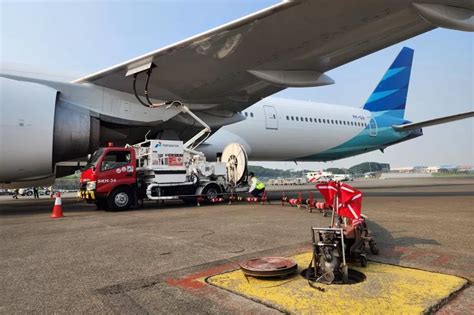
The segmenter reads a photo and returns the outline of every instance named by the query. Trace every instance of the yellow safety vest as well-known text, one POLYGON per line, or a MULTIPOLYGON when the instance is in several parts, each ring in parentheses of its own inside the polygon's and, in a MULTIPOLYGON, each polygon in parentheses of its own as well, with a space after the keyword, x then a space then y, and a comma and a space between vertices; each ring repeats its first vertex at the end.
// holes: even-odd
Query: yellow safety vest
POLYGON ((265 188, 265 187, 264 183, 260 182, 255 176, 252 180, 252 181, 256 181, 255 185, 255 189, 261 190, 265 188))

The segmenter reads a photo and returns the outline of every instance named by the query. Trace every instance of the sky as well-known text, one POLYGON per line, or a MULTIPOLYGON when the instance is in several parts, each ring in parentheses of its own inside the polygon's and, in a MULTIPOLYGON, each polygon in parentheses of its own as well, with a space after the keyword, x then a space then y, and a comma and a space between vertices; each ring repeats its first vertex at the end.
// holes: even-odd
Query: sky
MULTIPOLYGON (((0 0, 0 62, 5 64, 25 67, 72 79, 95 72, 189 37, 279 2, 274 0, 211 0, 123 1, 10 1, 0 0)), ((365 102, 388 67, 403 46, 415 49, 414 61, 405 117, 414 122, 474 110, 474 34, 443 29, 436 29, 327 72, 327 74, 336 81, 335 85, 313 88, 294 88, 285 90, 275 95, 282 98, 297 99, 359 107, 365 102)), ((304 162, 278 162, 252 163, 274 168, 311 169, 317 170, 329 167, 348 167, 366 161, 390 163, 392 167, 423 165, 474 165, 474 118, 424 129, 424 136, 387 148, 384 154, 378 151, 328 163, 304 162)))

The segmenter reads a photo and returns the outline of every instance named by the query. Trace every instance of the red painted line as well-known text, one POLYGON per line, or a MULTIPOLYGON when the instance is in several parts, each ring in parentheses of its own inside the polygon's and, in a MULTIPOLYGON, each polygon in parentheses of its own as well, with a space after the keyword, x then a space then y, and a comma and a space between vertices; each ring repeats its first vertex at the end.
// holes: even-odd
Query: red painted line
POLYGON ((453 257, 454 256, 439 254, 437 254, 441 256, 431 261, 433 262, 430 263, 437 265, 444 265, 451 261, 453 257))
POLYGON ((229 263, 227 264, 221 265, 208 269, 186 276, 182 278, 175 279, 171 278, 165 280, 168 285, 180 287, 184 289, 200 289, 208 285, 204 282, 197 280, 201 278, 207 277, 218 274, 233 270, 236 268, 236 264, 229 263))

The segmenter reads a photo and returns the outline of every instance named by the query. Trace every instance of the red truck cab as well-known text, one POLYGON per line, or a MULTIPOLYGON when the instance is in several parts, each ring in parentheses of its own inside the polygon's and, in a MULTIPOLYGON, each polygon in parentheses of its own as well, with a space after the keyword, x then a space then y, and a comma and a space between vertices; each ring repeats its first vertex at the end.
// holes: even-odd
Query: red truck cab
POLYGON ((88 202, 95 202, 99 209, 122 210, 129 209, 136 201, 137 178, 136 167, 136 156, 135 149, 131 148, 110 147, 100 148, 93 153, 86 166, 81 172, 80 183, 80 197, 88 202))

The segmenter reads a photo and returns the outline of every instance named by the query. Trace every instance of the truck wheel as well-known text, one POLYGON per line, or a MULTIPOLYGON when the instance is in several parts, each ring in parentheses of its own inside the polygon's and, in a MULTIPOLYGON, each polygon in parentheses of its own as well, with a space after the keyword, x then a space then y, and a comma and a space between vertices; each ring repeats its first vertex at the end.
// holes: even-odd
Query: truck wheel
POLYGON ((33 194, 33 192, 32 191, 28 191, 27 193, 26 191, 26 196, 32 196, 33 194))
POLYGON ((219 197, 219 196, 222 192, 219 186, 214 184, 212 184, 205 187, 202 192, 202 196, 203 194, 209 202, 212 199, 219 197))
POLYGON ((109 209, 113 211, 117 211, 126 210, 130 209, 130 208, 132 204, 132 193, 129 188, 123 187, 121 187, 116 189, 111 193, 107 199, 107 204, 109 209))

